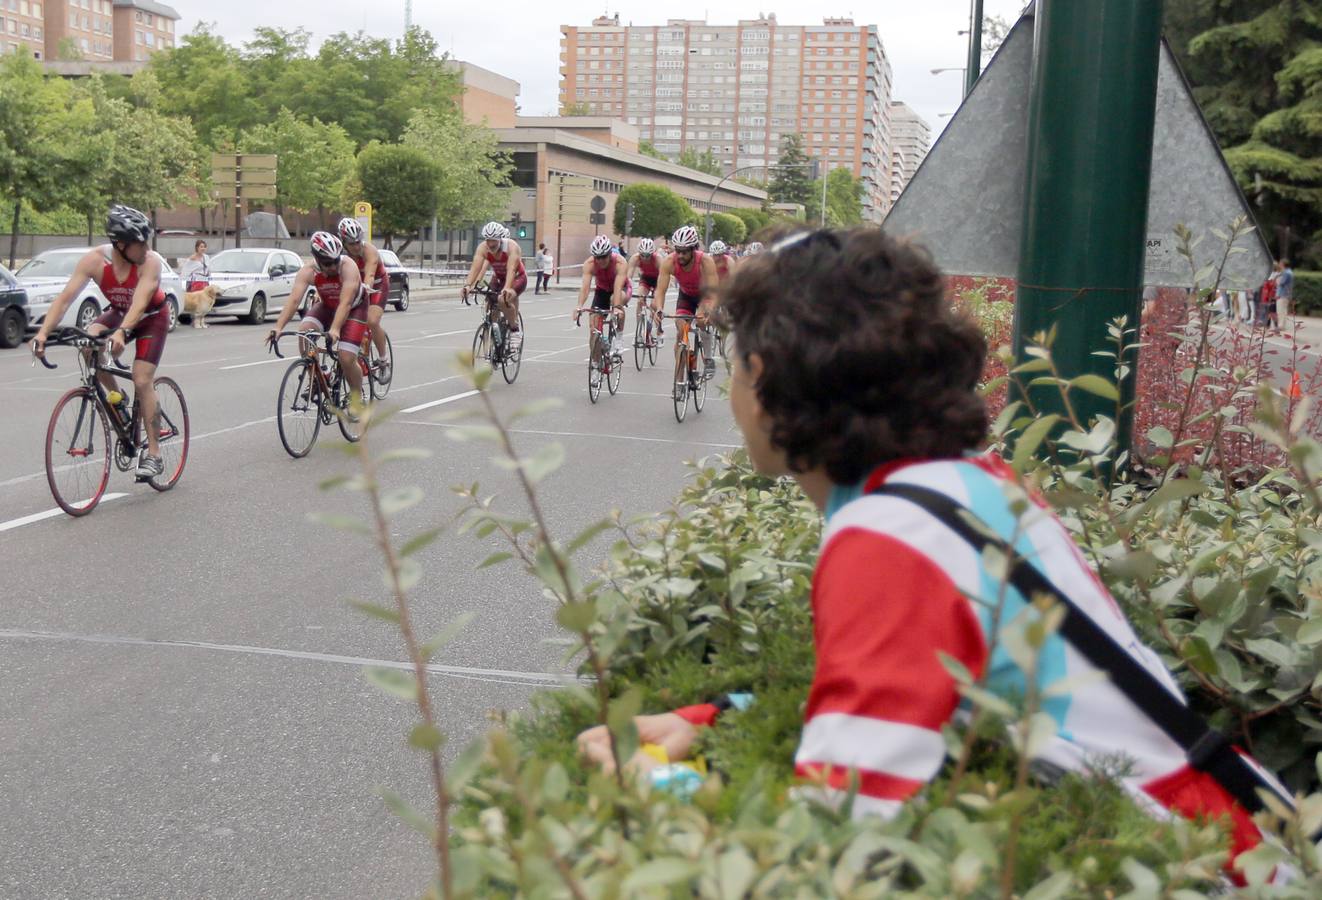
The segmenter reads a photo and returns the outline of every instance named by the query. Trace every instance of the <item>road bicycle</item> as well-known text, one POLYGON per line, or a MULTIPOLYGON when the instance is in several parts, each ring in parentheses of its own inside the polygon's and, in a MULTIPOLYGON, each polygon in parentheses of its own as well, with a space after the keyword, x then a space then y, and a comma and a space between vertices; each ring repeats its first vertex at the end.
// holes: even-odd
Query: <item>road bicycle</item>
POLYGON ((365 371, 369 381, 369 388, 372 399, 383 400, 389 392, 394 375, 393 345, 388 334, 386 336, 386 353, 383 358, 377 350, 369 327, 360 347, 360 359, 366 360, 365 371), (380 378, 383 365, 389 367, 390 379, 384 381, 380 378))
POLYGON ((638 302, 634 342, 634 358, 637 371, 641 371, 645 357, 651 365, 656 365, 657 349, 665 344, 659 329, 656 314, 651 310, 649 301, 653 298, 652 289, 649 288, 638 296, 638 302))
MULTIPOLYGON (((100 501, 109 482, 111 460, 122 473, 136 468, 139 454, 149 446, 135 397, 131 404, 119 390, 116 404, 111 402, 110 393, 99 377, 102 373, 132 383, 132 371, 117 360, 108 359, 108 334, 93 335, 78 327, 63 327, 48 339, 45 346, 64 345, 79 348, 80 385, 67 391, 56 403, 47 428, 45 458, 47 480, 55 500, 62 510, 73 517, 89 514, 100 501), (116 439, 111 447, 112 430, 116 439)), ((157 398, 157 413, 151 426, 156 429, 163 470, 161 475, 143 480, 159 493, 171 489, 180 479, 188 458, 190 426, 187 405, 180 386, 169 377, 157 377, 154 382, 157 398)), ((37 357, 48 370, 59 366, 42 357, 37 357)))
MULTIPOLYGON (((355 442, 361 438, 362 427, 356 412, 350 409, 352 391, 343 373, 329 335, 319 331, 286 330, 278 333, 269 346, 278 358, 285 358, 278 347, 282 337, 295 336, 299 341, 299 357, 290 364, 281 381, 277 399, 277 425, 282 444, 291 458, 303 458, 310 452, 323 425, 327 427, 336 421, 346 441, 355 442)), ((356 360, 364 376, 359 401, 365 408, 369 397, 369 368, 361 356, 356 360)))
MULTIPOLYGON (((485 297, 485 308, 483 318, 474 335, 473 348, 474 365, 484 361, 494 369, 499 369, 507 384, 513 384, 519 374, 524 347, 522 337, 516 346, 499 304, 500 291, 491 289, 486 282, 480 282, 469 291, 469 296, 479 295, 485 297)), ((525 336, 523 317, 519 312, 519 335, 525 336)), ((470 301, 464 299, 465 306, 470 301)))
POLYGON ((704 343, 701 334, 705 329, 694 326, 695 314, 680 314, 663 316, 677 321, 677 347, 672 392, 675 416, 678 422, 683 422, 686 416, 689 398, 692 397, 694 409, 700 413, 704 409, 707 392, 707 383, 714 374, 697 370, 698 361, 704 358, 702 351, 704 343))
POLYGON ((607 384, 610 395, 614 396, 619 389, 624 365, 622 356, 615 348, 620 332, 617 315, 612 311, 589 307, 581 307, 575 311, 580 314, 587 312, 594 320, 591 324, 593 333, 588 361, 588 390, 590 402, 596 403, 599 398, 603 381, 607 384))

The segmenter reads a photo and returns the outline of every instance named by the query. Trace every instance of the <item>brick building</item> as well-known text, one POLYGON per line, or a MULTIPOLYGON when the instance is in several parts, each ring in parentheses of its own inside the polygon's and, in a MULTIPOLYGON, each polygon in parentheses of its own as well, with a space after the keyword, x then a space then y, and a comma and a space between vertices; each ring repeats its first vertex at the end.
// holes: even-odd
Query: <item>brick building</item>
MULTIPOLYGON (((176 41, 176 24, 180 18, 179 14, 171 7, 153 0, 113 0, 114 51, 112 56, 116 61, 133 62, 145 61, 158 50, 174 48, 176 41)), ((99 2, 99 0, 83 0, 83 2, 99 2)))
POLYGON ((903 191, 928 153, 931 143, 931 128, 914 110, 901 101, 891 101, 890 106, 891 111, 892 151, 892 179, 891 183, 892 201, 903 191))
POLYGON ((45 58, 46 0, 0 0, 0 52, 28 52, 38 59, 45 58))

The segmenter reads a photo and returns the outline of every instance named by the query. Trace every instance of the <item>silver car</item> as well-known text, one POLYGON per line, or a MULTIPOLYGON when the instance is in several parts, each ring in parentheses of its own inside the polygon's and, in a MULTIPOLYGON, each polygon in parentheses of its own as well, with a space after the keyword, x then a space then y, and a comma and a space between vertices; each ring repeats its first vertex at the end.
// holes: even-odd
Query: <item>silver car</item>
MULTIPOLYGON (((36 256, 14 273, 29 295, 29 316, 28 329, 34 331, 42 325, 52 302, 64 288, 81 258, 94 248, 82 247, 48 250, 36 256)), ((70 304, 58 325, 75 325, 84 329, 107 308, 108 302, 95 281, 89 281, 81 295, 70 304)), ((176 327, 184 293, 182 280, 164 258, 160 257, 162 272, 160 286, 165 293, 170 331, 176 327)))
POLYGON ((295 277, 304 263, 294 252, 276 248, 243 248, 225 249, 211 259, 209 283, 222 289, 209 316, 234 315, 252 324, 262 324, 270 311, 279 309, 287 300, 295 277))

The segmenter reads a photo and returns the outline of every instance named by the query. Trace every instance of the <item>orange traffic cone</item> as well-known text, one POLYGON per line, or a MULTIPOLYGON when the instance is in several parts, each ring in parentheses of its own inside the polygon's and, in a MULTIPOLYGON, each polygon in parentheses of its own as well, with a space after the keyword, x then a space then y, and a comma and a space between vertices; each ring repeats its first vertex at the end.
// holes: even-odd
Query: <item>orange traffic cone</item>
POLYGON ((1300 380, 1298 372, 1294 371, 1292 375, 1289 395, 1290 399, 1295 400, 1302 398, 1302 392, 1300 380))

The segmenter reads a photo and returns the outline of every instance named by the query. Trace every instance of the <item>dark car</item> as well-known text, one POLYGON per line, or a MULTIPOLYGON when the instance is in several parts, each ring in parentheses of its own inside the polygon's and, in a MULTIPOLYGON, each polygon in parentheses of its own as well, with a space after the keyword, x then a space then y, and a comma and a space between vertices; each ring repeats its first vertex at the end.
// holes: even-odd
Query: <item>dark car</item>
POLYGON ((17 347, 23 340, 29 320, 27 292, 8 269, 0 264, 0 348, 7 349, 17 347))
POLYGON ((409 305, 410 295, 409 274, 394 251, 382 248, 379 252, 382 264, 389 276, 389 282, 388 301, 393 304, 397 311, 406 311, 409 305))

